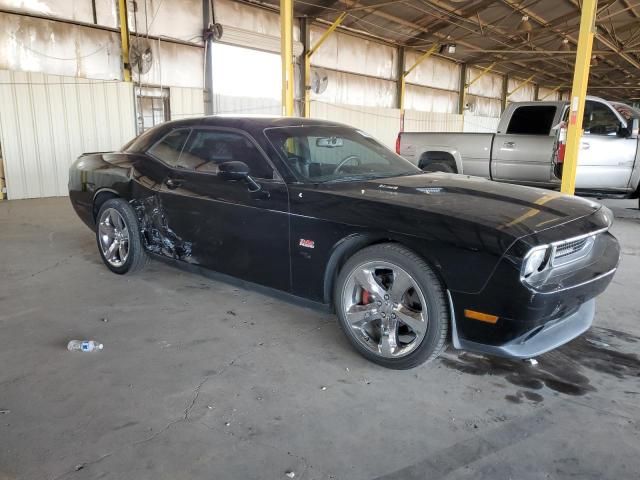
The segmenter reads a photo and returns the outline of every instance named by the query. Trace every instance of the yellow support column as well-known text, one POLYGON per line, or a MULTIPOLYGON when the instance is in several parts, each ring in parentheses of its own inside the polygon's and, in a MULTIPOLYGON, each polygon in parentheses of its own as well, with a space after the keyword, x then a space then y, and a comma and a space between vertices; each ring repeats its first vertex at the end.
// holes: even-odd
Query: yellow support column
POLYGON ((318 40, 314 46, 309 49, 309 51, 305 52, 304 58, 305 64, 305 86, 304 99, 305 103, 304 112, 306 118, 310 117, 310 106, 311 100, 310 96, 311 92, 311 57, 318 49, 332 32, 343 22, 347 15, 344 11, 330 26, 322 35, 318 40))
POLYGON ((597 0, 583 0, 579 34, 570 104, 569 120, 566 149, 563 168, 561 191, 567 194, 574 194, 578 155, 580 147, 585 100, 587 90, 594 33, 597 4, 597 0))
POLYGON ((126 0, 119 0, 118 4, 119 6, 119 12, 120 30, 121 38, 122 60, 123 75, 124 81, 129 82, 131 81, 131 70, 129 60, 129 35, 127 15, 126 0))
POLYGON ((283 114, 286 116, 294 116, 294 79, 293 56, 293 0, 280 0, 281 45, 282 81, 282 100, 283 114))

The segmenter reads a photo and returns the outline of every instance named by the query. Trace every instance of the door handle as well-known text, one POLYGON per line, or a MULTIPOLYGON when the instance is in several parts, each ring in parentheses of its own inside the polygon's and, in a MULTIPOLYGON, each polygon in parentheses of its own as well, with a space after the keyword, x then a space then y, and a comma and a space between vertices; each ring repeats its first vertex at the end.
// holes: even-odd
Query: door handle
POLYGON ((517 146, 516 145, 515 142, 509 141, 510 142, 505 142, 503 145, 504 148, 513 149, 517 146))
POLYGON ((183 182, 183 180, 176 179, 172 178, 167 178, 165 181, 166 186, 170 189, 175 189, 181 186, 183 182))
POLYGON ((581 149, 586 150, 590 149, 590 143, 585 142, 581 142, 581 149))

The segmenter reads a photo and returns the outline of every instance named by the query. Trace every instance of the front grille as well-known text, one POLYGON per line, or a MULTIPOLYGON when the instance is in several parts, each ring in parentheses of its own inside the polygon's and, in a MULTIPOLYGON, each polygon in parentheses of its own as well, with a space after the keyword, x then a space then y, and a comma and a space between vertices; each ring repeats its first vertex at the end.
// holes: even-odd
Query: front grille
POLYGON ((577 253, 585 247, 588 242, 589 237, 585 238, 571 241, 567 241, 560 244, 556 247, 556 253, 555 258, 558 259, 572 254, 577 253))
POLYGON ((552 244, 553 249, 552 254, 552 266, 559 266, 574 262, 587 256, 590 252, 595 241, 596 236, 598 232, 594 232, 594 233, 558 242, 552 244))

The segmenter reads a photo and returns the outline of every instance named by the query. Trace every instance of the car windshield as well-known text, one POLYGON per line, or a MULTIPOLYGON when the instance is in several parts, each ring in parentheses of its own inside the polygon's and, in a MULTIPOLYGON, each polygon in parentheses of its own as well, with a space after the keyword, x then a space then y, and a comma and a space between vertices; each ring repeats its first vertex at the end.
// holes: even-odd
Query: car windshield
POLYGON ((301 126, 270 128, 265 131, 268 138, 297 179, 305 183, 319 183, 362 180, 366 179, 418 174, 422 171, 411 163, 392 152, 367 134, 352 128, 337 126, 301 126))

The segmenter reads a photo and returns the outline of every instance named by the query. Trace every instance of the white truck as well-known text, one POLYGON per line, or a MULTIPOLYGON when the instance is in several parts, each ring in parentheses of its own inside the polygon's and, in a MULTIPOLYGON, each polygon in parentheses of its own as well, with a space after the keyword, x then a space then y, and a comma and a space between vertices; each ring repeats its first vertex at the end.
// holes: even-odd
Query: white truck
MULTIPOLYGON (((400 132, 396 146, 397 152, 426 171, 443 171, 485 177, 496 181, 551 188, 559 188, 561 181, 563 156, 560 144, 560 132, 568 116, 568 102, 561 101, 511 102, 503 113, 496 133, 448 133, 400 132)), ((582 137, 577 169, 576 188, 578 192, 602 195, 612 195, 637 198, 639 193, 640 173, 640 152, 638 134, 640 111, 624 104, 590 96, 586 98, 582 137)))

